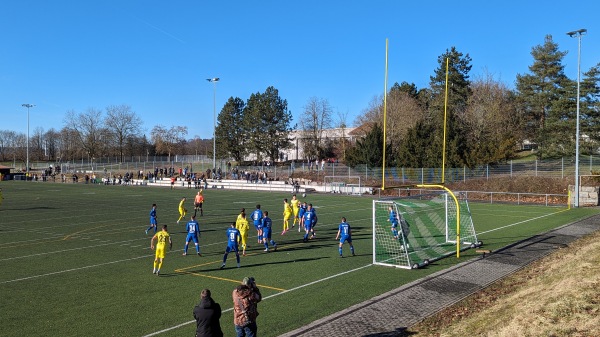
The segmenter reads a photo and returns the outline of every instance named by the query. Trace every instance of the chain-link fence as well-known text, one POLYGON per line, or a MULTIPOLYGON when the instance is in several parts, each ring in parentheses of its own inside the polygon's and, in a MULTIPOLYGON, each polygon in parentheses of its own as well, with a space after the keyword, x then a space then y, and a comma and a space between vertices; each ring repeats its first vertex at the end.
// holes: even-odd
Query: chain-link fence
MULTIPOLYGON (((115 159, 107 158, 54 163, 40 162, 30 163, 33 171, 46 169, 51 165, 60 168, 61 173, 80 173, 101 175, 122 174, 126 172, 147 174, 152 173, 157 169, 161 169, 165 172, 173 172, 178 173, 180 169, 190 172, 203 172, 214 169, 212 159, 205 156, 180 156, 176 155, 169 157, 134 157, 122 162, 115 159)), ((231 161, 223 160, 217 160, 216 167, 221 170, 223 178, 232 179, 232 172, 266 172, 270 179, 285 180, 295 173, 310 173, 322 180, 326 176, 359 176, 366 181, 372 180, 381 181, 384 172, 381 167, 370 167, 366 165, 359 165, 355 167, 349 167, 339 162, 310 162, 304 161, 279 163, 261 162, 253 162, 249 165, 239 166, 231 161)), ((444 173, 444 182, 457 182, 472 179, 491 179, 495 177, 506 177, 527 176, 561 178, 569 178, 574 176, 575 168, 574 158, 562 158, 553 160, 540 160, 524 162, 511 161, 505 164, 480 166, 471 169, 466 167, 456 168, 445 168, 444 173)), ((386 182, 393 182, 399 184, 420 183, 418 184, 436 183, 442 181, 442 168, 412 168, 390 167, 385 169, 386 182)), ((600 156, 589 156, 580 158, 579 166, 581 175, 591 174, 600 170, 600 156)))

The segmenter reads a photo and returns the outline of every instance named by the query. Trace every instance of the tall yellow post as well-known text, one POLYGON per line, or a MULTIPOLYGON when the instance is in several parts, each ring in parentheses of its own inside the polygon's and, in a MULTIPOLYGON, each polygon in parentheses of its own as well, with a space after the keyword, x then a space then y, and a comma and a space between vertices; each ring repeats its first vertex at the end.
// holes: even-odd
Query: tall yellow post
POLYGON ((382 179, 382 190, 386 189, 385 188, 385 178, 386 156, 386 124, 387 102, 387 92, 388 70, 388 40, 386 37, 386 43, 385 64, 384 87, 384 92, 383 115, 383 144, 382 179))

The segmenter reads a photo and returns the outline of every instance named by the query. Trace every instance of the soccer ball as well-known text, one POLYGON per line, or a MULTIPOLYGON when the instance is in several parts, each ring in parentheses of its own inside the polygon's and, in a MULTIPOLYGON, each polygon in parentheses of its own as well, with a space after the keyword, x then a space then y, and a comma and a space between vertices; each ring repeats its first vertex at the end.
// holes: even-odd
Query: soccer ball
POLYGON ((306 197, 306 193, 303 193, 302 196, 304 199, 306 197))

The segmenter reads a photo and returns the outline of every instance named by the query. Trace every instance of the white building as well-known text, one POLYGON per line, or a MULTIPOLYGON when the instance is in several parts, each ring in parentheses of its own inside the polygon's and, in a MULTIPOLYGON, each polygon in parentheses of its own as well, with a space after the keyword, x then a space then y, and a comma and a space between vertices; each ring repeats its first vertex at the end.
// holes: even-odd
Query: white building
MULTIPOLYGON (((308 132, 301 130, 294 130, 288 135, 293 145, 290 149, 283 150, 284 160, 293 160, 306 159, 304 156, 304 145, 303 140, 307 138, 308 132)), ((349 142, 354 143, 356 139, 364 136, 363 127, 348 127, 346 128, 335 128, 322 130, 321 139, 324 141, 328 139, 330 140, 341 139, 343 138, 348 140, 349 142)))

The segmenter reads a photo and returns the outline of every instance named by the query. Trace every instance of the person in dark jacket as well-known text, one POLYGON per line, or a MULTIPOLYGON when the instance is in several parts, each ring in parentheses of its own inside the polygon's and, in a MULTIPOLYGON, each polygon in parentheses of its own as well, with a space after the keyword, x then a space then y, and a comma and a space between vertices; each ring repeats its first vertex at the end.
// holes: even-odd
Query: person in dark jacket
POLYGON ((197 325, 195 337, 223 337, 223 333, 220 326, 220 319, 222 311, 220 305, 213 300, 209 289, 203 289, 201 293, 201 300, 199 304, 194 307, 193 314, 197 325))

